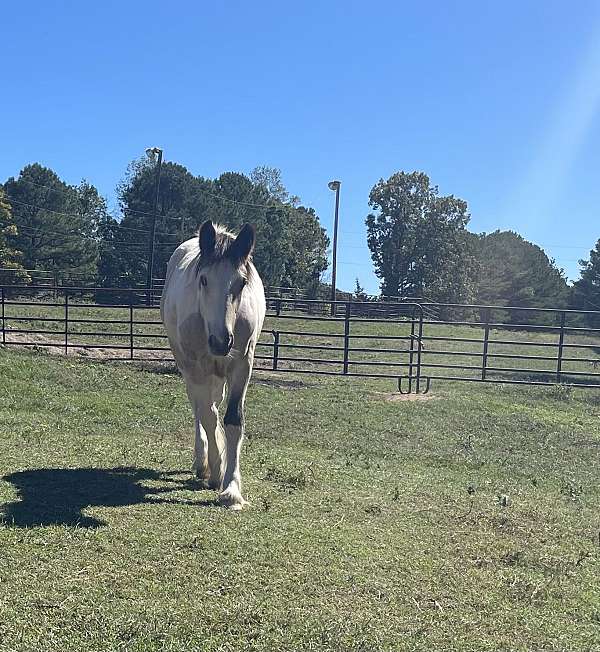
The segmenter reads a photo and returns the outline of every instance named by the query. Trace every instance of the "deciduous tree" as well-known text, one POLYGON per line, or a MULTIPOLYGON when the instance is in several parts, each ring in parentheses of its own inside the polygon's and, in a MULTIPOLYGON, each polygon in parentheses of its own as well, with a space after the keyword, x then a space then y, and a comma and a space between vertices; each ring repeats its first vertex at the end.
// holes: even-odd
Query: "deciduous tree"
POLYGON ((366 217, 367 241, 375 267, 375 273, 381 280, 381 291, 383 296, 424 296, 438 300, 464 301, 470 299, 473 258, 467 244, 465 228, 469 220, 466 202, 453 196, 439 196, 437 187, 431 186, 429 178, 424 172, 397 172, 386 180, 381 179, 372 189, 369 198, 369 204, 374 211, 366 217))

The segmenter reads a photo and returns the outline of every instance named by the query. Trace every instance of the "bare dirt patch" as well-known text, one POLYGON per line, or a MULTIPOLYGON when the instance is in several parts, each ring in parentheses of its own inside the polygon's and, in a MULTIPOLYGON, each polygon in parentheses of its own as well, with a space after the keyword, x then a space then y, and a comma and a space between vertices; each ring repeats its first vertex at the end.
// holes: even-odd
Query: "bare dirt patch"
MULTIPOLYGON (((178 373, 177 368, 170 351, 147 351, 134 349, 134 357, 130 358, 130 349, 106 348, 99 348, 92 346, 68 345, 68 356, 92 359, 102 361, 119 361, 137 363, 144 369, 156 373, 178 373)), ((11 333, 7 330, 5 348, 15 348, 46 353, 50 355, 58 355, 65 356, 65 350, 64 343, 58 339, 54 339, 41 334, 31 333, 11 333)), ((315 386, 300 380, 282 378, 263 375, 265 370, 255 367, 255 371, 261 371, 261 375, 254 375, 251 383, 288 390, 297 390, 315 386)), ((0 343, 0 348, 4 347, 0 343)))
MULTIPOLYGON (((41 334, 31 333, 11 333, 8 329, 4 346, 46 352, 53 355, 65 355, 64 341, 51 338, 41 334)), ((131 360, 129 349, 110 348, 68 344, 68 355, 98 359, 114 359, 131 360)), ((147 351, 134 349, 134 360, 141 360, 158 359, 168 361, 172 359, 171 351, 147 351)))

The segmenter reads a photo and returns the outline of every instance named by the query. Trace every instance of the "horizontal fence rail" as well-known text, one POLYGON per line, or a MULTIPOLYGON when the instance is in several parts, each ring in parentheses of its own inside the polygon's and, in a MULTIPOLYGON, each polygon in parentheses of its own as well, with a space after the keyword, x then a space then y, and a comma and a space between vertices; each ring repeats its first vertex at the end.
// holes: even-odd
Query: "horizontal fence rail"
MULTIPOLYGON (((256 351, 254 369, 305 374, 394 379, 402 392, 426 392, 432 380, 545 385, 563 384, 581 387, 600 387, 600 312, 438 303, 419 301, 367 302, 312 300, 278 296, 267 298, 267 317, 256 351)), ((70 355, 101 357, 105 359, 171 361, 172 357, 154 297, 149 302, 145 290, 59 287, 46 294, 35 286, 12 286, 0 286, 0 309, 1 343, 6 346, 37 347, 70 355)))
MULTIPOLYGON (((130 279, 123 278, 123 286, 109 288, 99 285, 98 279, 92 276, 70 272, 62 275, 47 270, 23 270, 32 280, 25 286, 17 271, 11 268, 0 268, 0 285, 4 285, 7 291, 14 294, 27 289, 39 296, 58 296, 61 289, 68 288, 75 296, 92 298, 100 303, 111 303, 124 299, 124 294, 133 293, 134 297, 133 302, 158 305, 164 285, 164 278, 154 278, 152 287, 148 289, 144 286, 130 286, 130 279)), ((278 299, 293 300, 295 305, 286 302, 284 309, 303 310, 305 300, 315 299, 321 301, 320 311, 324 312, 331 308, 329 288, 322 287, 311 290, 303 288, 272 286, 267 286, 264 291, 273 303, 278 299)), ((368 296, 361 301, 372 314, 388 314, 393 317, 394 313, 392 304, 386 310, 382 305, 410 302, 417 302, 421 304, 428 304, 429 316, 436 318, 434 304, 428 299, 423 297, 381 296, 368 296)), ((352 293, 336 289, 336 301, 343 303, 349 301, 358 302, 352 293)), ((318 309, 313 306, 313 311, 318 309)))

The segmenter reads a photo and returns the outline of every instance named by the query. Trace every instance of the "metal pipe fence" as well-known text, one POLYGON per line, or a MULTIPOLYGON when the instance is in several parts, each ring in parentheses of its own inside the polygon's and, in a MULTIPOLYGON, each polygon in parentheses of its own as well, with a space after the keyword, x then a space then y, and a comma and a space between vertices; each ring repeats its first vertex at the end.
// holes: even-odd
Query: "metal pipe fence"
MULTIPOLYGON (((412 301, 380 303, 375 311, 371 302, 336 301, 331 315, 331 301, 273 297, 268 299, 267 317, 256 351, 255 370, 317 375, 394 379, 402 392, 423 392, 428 390, 432 380, 543 385, 565 384, 580 387, 600 387, 600 312, 516 307, 421 303, 412 301)), ((108 292, 105 288, 54 287, 52 296, 39 296, 35 287, 0 286, 1 343, 6 346, 40 347, 69 355, 92 356, 118 360, 171 361, 172 357, 156 305, 146 303, 145 291, 117 288, 99 304, 93 292, 108 292)))

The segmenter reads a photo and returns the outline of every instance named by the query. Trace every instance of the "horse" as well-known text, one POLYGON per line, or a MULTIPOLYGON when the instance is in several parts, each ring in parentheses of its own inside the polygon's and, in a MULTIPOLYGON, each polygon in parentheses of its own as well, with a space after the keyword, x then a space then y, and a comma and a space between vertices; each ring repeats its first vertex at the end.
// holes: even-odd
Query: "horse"
POLYGON ((219 490, 219 503, 233 510, 241 510, 246 503, 241 490, 240 457, 244 431, 244 403, 253 365, 255 348, 265 319, 266 303, 263 284, 251 258, 256 239, 254 227, 249 224, 243 225, 237 237, 221 226, 206 220, 200 228, 197 237, 185 241, 175 250, 168 263, 165 284, 161 299, 161 316, 175 360, 184 379, 195 422, 194 455, 192 469, 205 487, 219 490), (227 394, 227 405, 222 426, 218 409, 227 394))

